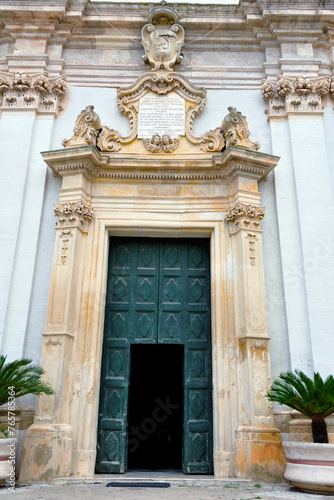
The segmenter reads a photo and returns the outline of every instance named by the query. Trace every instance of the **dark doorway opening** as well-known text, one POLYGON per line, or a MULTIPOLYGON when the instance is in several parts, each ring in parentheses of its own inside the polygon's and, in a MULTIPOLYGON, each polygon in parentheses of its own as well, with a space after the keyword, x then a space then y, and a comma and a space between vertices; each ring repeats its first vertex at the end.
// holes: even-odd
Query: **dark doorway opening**
POLYGON ((150 345, 136 344, 131 346, 131 371, 129 393, 128 440, 128 469, 145 470, 182 470, 183 408, 183 378, 184 346, 172 344, 166 345, 150 345))

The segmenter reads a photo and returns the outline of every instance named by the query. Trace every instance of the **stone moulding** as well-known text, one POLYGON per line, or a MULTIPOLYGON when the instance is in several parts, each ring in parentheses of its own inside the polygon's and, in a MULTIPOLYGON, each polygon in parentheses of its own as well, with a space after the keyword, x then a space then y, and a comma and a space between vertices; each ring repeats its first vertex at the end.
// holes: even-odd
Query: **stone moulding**
POLYGON ((265 207, 258 207, 251 205, 238 204, 227 211, 226 222, 233 222, 237 228, 254 229, 261 230, 261 221, 265 215, 265 207))
POLYGON ((12 74, 8 73, 0 72, 0 110, 25 110, 30 109, 36 111, 40 114, 53 114, 57 115, 61 107, 60 102, 65 95, 67 90, 66 79, 64 75, 54 78, 49 78, 47 71, 33 76, 26 73, 16 73, 12 74))
POLYGON ((86 205, 81 201, 77 202, 67 202, 55 204, 54 209, 54 215, 59 218, 55 227, 61 229, 61 234, 64 235, 64 228, 71 227, 78 227, 84 232, 88 232, 88 226, 89 222, 93 219, 94 214, 92 209, 86 205))
POLYGON ((326 77, 290 77, 279 75, 276 82, 268 79, 263 79, 261 89, 264 100, 268 103, 269 107, 266 111, 268 118, 279 117, 285 116, 290 113, 302 112, 307 113, 323 113, 322 101, 322 97, 328 94, 330 90, 330 79, 326 77))
POLYGON ((161 158, 157 155, 153 155, 141 157, 133 157, 107 156, 98 151, 96 147, 92 146, 81 146, 42 153, 43 159, 57 176, 61 177, 76 174, 83 175, 87 180, 102 179, 120 179, 131 182, 136 179, 142 182, 149 182, 153 180, 173 180, 182 182, 186 180, 205 181, 217 179, 224 183, 233 182, 237 175, 256 180, 263 180, 278 163, 278 157, 239 147, 229 147, 222 153, 210 157, 197 155, 189 155, 182 158, 175 156, 166 156, 163 167, 161 165, 161 158))

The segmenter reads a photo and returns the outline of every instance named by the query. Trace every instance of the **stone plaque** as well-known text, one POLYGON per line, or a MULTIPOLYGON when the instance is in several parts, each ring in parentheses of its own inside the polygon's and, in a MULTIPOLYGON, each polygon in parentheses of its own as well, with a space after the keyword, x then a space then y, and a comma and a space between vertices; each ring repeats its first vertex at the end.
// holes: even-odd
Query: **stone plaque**
POLYGON ((156 134, 162 135, 166 134, 174 138, 185 134, 185 103, 184 99, 177 95, 170 94, 166 96, 148 96, 141 98, 139 106, 138 129, 138 138, 149 138, 156 134))

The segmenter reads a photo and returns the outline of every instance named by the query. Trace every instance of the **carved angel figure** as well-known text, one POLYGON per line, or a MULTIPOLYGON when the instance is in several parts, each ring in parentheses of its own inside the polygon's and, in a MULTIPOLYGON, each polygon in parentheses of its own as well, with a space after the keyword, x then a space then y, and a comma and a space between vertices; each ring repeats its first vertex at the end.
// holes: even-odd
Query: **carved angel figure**
POLYGON ((162 152, 163 147, 162 142, 160 135, 156 134, 149 138, 144 138, 143 141, 145 148, 149 151, 153 153, 158 153, 162 152))
POLYGON ((165 134, 162 137, 162 142, 164 151, 170 153, 171 153, 179 147, 179 139, 177 138, 172 139, 169 135, 165 134))
POLYGON ((172 138, 166 134, 162 135, 162 137, 158 134, 154 134, 150 139, 148 138, 143 139, 144 147, 149 151, 153 153, 160 153, 162 152, 171 153, 178 148, 179 144, 179 138, 172 138))

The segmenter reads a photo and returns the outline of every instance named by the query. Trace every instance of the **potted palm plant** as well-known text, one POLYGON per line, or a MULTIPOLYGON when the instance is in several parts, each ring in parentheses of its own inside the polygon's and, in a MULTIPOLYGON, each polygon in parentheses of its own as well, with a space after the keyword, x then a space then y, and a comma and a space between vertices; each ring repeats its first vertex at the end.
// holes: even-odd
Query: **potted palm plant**
POLYGON ((269 400, 289 407, 298 411, 312 420, 312 431, 313 443, 305 442, 296 442, 282 441, 287 461, 287 465, 284 477, 293 484, 304 491, 313 492, 334 493, 334 443, 329 443, 325 418, 334 413, 334 378, 331 374, 324 381, 319 373, 314 373, 313 380, 301 371, 295 369, 295 372, 282 373, 272 384, 271 390, 267 394, 269 400))
POLYGON ((19 359, 6 364, 6 356, 0 355, 0 406, 7 404, 8 412, 8 416, 6 424, 0 424, 0 484, 10 477, 15 481, 15 456, 16 444, 15 421, 15 402, 16 398, 30 394, 39 395, 40 393, 53 394, 53 389, 46 383, 41 380, 44 371, 41 367, 34 365, 30 359, 19 359))

